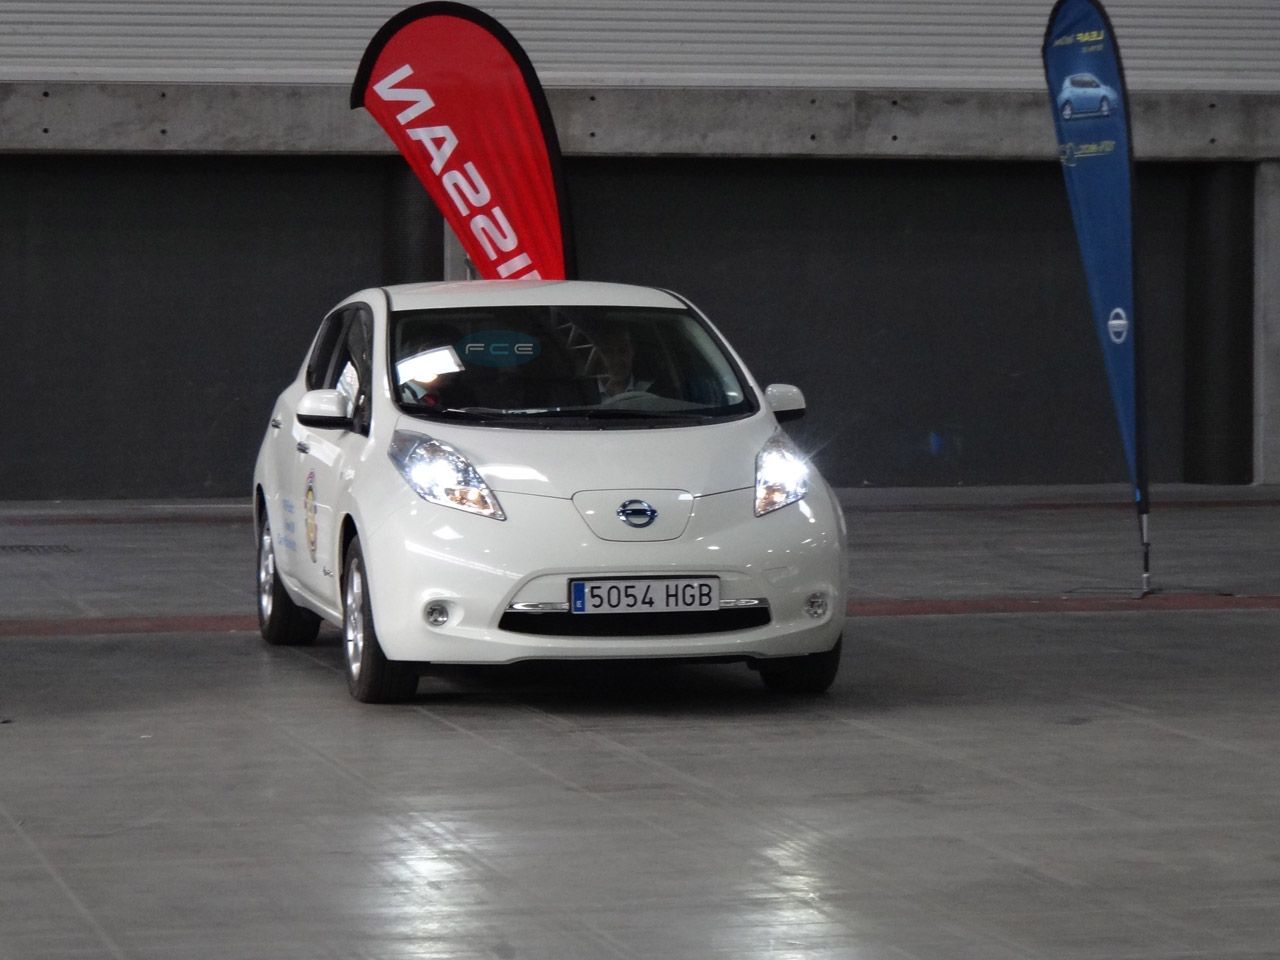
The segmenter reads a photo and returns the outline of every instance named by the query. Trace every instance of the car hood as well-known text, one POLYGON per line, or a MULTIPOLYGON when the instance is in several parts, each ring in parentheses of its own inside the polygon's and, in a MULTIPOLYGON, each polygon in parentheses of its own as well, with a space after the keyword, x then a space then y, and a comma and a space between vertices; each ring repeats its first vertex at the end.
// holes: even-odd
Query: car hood
POLYGON ((777 428, 774 419, 764 412, 742 420, 704 426, 657 429, 559 430, 513 429, 430 422, 407 416, 399 418, 395 429, 431 436, 455 448, 472 462, 495 493, 511 492, 569 499, 582 491, 671 490, 702 496, 754 486, 756 455, 777 428))

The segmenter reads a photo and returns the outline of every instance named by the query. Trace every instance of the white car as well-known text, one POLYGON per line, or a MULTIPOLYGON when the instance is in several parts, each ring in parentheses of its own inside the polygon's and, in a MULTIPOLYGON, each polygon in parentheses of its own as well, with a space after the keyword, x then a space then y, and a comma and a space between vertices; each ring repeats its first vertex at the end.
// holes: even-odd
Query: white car
POLYGON ((658 289, 587 282, 481 281, 397 286, 361 291, 326 316, 296 379, 277 399, 255 467, 254 499, 258 538, 258 611, 263 636, 273 644, 313 640, 322 618, 341 625, 349 690, 360 701, 393 701, 411 695, 426 664, 501 663, 530 659, 674 658, 748 662, 772 690, 814 693, 830 687, 838 668, 846 603, 845 524, 837 499, 777 423, 804 413, 800 390, 779 384, 762 391, 714 327, 687 300, 658 289))

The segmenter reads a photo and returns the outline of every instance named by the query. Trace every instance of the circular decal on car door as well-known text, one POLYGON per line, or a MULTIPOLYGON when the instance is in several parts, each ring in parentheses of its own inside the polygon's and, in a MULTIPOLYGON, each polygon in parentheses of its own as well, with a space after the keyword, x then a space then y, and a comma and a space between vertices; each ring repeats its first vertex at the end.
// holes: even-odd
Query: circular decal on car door
POLYGON ((314 489, 315 471, 311 470, 307 475, 305 496, 304 497, 305 529, 307 542, 310 558, 313 563, 317 561, 317 515, 316 498, 314 489))

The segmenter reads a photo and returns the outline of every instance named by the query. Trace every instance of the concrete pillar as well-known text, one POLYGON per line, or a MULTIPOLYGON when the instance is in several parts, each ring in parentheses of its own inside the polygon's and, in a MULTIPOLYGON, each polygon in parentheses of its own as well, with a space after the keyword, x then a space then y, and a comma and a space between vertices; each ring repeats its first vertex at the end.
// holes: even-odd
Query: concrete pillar
POLYGON ((1280 161, 1268 160, 1258 164, 1255 183, 1254 312, 1254 483, 1280 484, 1280 161))
POLYGON ((387 165, 384 216, 385 220, 382 282, 387 284, 429 281, 441 277, 443 250, 439 237, 443 220, 421 184, 408 166, 397 159, 387 165))

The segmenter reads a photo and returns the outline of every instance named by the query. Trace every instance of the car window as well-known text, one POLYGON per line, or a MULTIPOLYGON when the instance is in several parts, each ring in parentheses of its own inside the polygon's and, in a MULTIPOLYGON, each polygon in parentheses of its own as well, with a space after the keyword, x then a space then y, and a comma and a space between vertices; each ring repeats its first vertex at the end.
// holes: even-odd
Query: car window
POLYGON ((307 365, 306 382, 308 389, 336 389, 346 395, 358 431, 367 433, 370 425, 371 407, 370 399, 372 362, 372 319, 366 307, 347 307, 329 315, 323 322, 307 365))
POLYGON ((505 425, 546 427, 549 420, 563 427, 593 428, 689 424, 748 415, 758 409, 742 375, 717 338, 695 314, 686 310, 597 306, 512 306, 399 312, 393 315, 390 364, 397 401, 406 412, 426 417, 455 418, 505 425))
POLYGON ((326 382, 333 368, 334 355, 341 340, 347 317, 347 311, 341 310, 328 315, 322 322, 308 362, 306 374, 306 385, 308 390, 320 389, 331 385, 326 382))
POLYGON ((370 425, 371 403, 370 405, 372 321, 367 311, 357 308, 346 312, 346 324, 331 369, 331 380, 324 385, 342 391, 349 399, 356 431, 367 433, 370 425))

